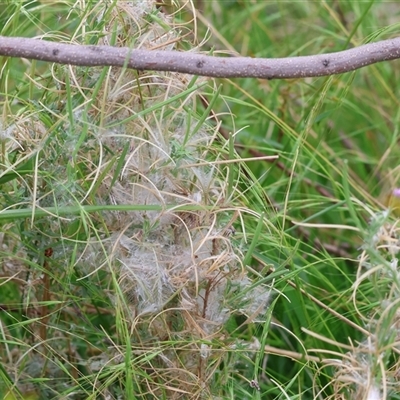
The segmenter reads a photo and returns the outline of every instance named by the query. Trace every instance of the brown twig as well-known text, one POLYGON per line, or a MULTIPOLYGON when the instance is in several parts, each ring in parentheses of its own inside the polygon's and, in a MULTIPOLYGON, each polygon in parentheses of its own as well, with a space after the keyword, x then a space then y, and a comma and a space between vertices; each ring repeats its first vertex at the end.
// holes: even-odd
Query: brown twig
POLYGON ((126 66, 133 69, 141 70, 171 71, 204 76, 225 78, 238 77, 250 77, 266 79, 281 79, 326 76, 355 70, 374 63, 400 58, 400 37, 367 44, 354 48, 334 53, 296 57, 260 59, 247 57, 217 57, 189 52, 149 50, 141 50, 122 47, 87 45, 74 45, 29 38, 0 36, 0 55, 12 57, 20 57, 64 64, 83 66, 126 66))

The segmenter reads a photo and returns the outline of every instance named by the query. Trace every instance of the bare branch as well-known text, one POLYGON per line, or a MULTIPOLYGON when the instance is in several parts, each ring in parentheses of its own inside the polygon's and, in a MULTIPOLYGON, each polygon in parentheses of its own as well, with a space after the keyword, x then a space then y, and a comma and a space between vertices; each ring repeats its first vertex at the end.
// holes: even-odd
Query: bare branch
POLYGON ((141 50, 108 46, 82 45, 65 44, 29 38, 11 37, 0 36, 0 55, 12 57, 20 57, 64 64, 84 66, 126 66, 133 69, 142 70, 171 71, 204 76, 225 78, 236 77, 250 77, 266 79, 281 79, 326 76, 355 70, 374 63, 400 58, 400 37, 368 44, 340 52, 317 55, 282 58, 259 59, 247 57, 217 57, 189 52, 149 50, 141 50))

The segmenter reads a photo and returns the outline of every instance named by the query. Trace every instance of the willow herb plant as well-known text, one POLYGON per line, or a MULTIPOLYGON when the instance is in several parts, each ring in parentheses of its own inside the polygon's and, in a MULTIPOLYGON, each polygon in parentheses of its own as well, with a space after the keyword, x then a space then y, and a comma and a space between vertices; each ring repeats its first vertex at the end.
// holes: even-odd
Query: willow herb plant
MULTIPOLYGON (((250 218, 256 221, 261 216, 246 207, 239 185, 247 180, 237 163, 232 138, 225 140, 219 133, 220 121, 210 111, 221 91, 213 81, 174 73, 143 73, 122 68, 89 68, 6 61, 1 76, 3 107, 0 199, 2 203, 1 298, 3 303, 1 324, 2 396, 7 399, 188 398, 209 398, 229 391, 230 383, 223 366, 233 348, 240 342, 244 351, 249 345, 227 334, 227 323, 238 315, 265 319, 272 289, 268 282, 253 283, 255 275, 247 271, 242 250, 249 244, 244 221, 250 218), (19 210, 29 210, 28 218, 19 218, 19 210)), ((58 28, 48 4, 9 6, 2 19, 21 20, 33 31, 57 40, 151 49, 174 49, 179 45, 194 48, 184 37, 185 26, 174 25, 174 16, 161 11, 153 1, 119 2, 103 1, 60 5, 58 19, 65 24, 58 28)))

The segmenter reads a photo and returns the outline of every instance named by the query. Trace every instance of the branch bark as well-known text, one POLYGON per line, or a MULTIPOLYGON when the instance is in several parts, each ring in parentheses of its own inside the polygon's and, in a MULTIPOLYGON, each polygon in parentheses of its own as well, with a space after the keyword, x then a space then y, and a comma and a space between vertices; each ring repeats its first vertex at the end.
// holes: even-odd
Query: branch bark
POLYGON ((312 77, 333 75, 355 70, 374 63, 400 58, 400 37, 376 42, 339 52, 316 55, 281 58, 267 58, 261 59, 246 57, 217 57, 189 52, 145 50, 106 46, 65 44, 30 38, 0 36, 0 55, 11 57, 18 57, 79 66, 125 66, 138 70, 169 71, 185 73, 195 75, 224 78, 245 77, 268 79, 283 79, 312 77))

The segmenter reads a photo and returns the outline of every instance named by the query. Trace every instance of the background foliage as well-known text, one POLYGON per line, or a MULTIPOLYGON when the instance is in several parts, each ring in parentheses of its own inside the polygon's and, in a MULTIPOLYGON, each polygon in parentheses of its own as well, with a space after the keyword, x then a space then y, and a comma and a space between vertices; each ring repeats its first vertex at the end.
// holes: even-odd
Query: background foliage
MULTIPOLYGON (((139 74, 134 71, 74 68, 3 58, 0 79, 2 113, 1 206, 2 243, 0 284, 2 360, 0 375, 5 398, 126 398, 317 399, 336 398, 357 399, 398 398, 399 361, 398 304, 400 285, 396 255, 399 247, 397 197, 391 194, 399 184, 399 107, 398 62, 382 63, 354 72, 326 78, 279 81, 239 79, 216 82, 169 74, 139 74), (175 214, 189 230, 221 242, 218 258, 213 244, 203 246, 204 261, 216 256, 220 266, 195 284, 179 275, 179 294, 152 302, 163 286, 154 289, 143 269, 135 269, 135 280, 124 280, 130 251, 135 259, 156 257, 151 264, 170 265, 160 254, 174 256, 159 247, 184 245, 176 238, 190 238, 188 248, 198 240, 174 221, 154 216, 164 204, 188 205, 187 214, 175 214), (155 148, 165 151, 170 158, 154 157, 176 187, 165 184, 158 171, 124 176, 130 184, 115 194, 121 172, 132 167, 127 160, 132 152, 138 156, 135 167, 140 172, 155 148), (206 311, 205 294, 210 287, 216 288, 212 303, 218 306, 211 317, 182 304, 182 298, 206 311), (126 189, 132 184, 152 187, 160 200, 155 203, 139 192, 126 189), (168 165, 169 158, 184 166, 196 164, 186 175, 168 165), (207 191, 198 190, 200 179, 215 169, 207 191), (117 252, 116 233, 134 239, 117 252), (257 161, 218 163, 241 158, 257 158, 257 161), (221 280, 220 270, 227 281, 221 286, 209 284, 221 280), (218 234, 206 225, 214 218, 218 234), (207 331, 206 321, 212 320, 217 328, 207 331), (146 243, 144 254, 139 252, 137 243, 146 243), (142 313, 155 304, 153 313, 142 313)), ((397 35, 400 7, 395 2, 259 2, 244 0, 183 3, 155 7, 151 1, 123 2, 11 2, 1 9, 0 22, 2 36, 43 36, 67 42, 154 45, 189 50, 198 46, 202 51, 261 57, 280 57, 330 52, 397 35)))

